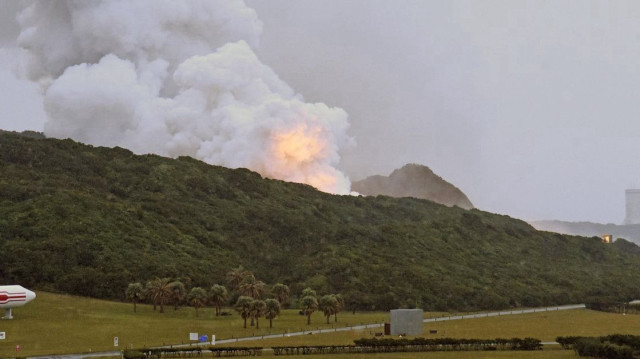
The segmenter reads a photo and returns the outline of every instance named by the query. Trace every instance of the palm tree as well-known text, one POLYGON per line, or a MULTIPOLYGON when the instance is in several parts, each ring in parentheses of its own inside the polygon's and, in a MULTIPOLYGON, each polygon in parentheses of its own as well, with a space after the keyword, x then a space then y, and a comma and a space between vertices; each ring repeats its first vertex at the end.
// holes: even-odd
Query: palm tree
POLYGON ((302 292, 301 297, 312 296, 315 298, 317 298, 317 294, 315 290, 314 290, 309 287, 306 287, 302 292))
POLYGON ((130 283, 127 288, 125 292, 126 297, 129 299, 133 301, 134 308, 134 312, 137 312, 137 308, 136 305, 138 301, 144 299, 144 294, 145 290, 141 283, 137 282, 135 283, 130 283))
MULTIPOLYGON (((239 289, 241 294, 248 296, 254 299, 259 299, 262 295, 263 292, 266 285, 264 282, 256 280, 255 276, 252 274, 248 274, 243 280, 240 284, 239 289)), ((251 320, 251 325, 254 326, 254 318, 252 315, 251 320)))
POLYGON ((155 297, 153 292, 154 282, 153 280, 149 280, 145 285, 145 297, 151 301, 153 305, 153 310, 156 311, 157 301, 155 297))
POLYGON ((199 287, 193 287, 189 293, 188 298, 189 303, 195 308, 196 313, 196 317, 198 317, 198 308, 202 307, 205 305, 207 298, 207 294, 205 290, 203 288, 199 287))
POLYGON ((337 322, 337 314, 344 308, 345 304, 345 300, 341 294, 336 294, 335 297, 337 301, 337 306, 334 313, 334 322, 338 323, 337 322))
POLYGON ((290 288, 286 285, 281 283, 277 283, 272 287, 271 291, 275 298, 281 306, 284 306, 285 302, 287 302, 289 298, 290 292, 290 288))
POLYGON ((164 313, 164 305, 167 299, 171 297, 172 291, 172 287, 173 283, 170 278, 157 278, 152 280, 147 283, 147 288, 149 295, 153 302, 155 307, 157 302, 160 306, 160 313, 164 313))
POLYGON ((256 329, 259 329, 259 318, 263 316, 265 314, 266 310, 266 305, 265 301, 261 300, 257 299, 259 300, 253 300, 251 303, 251 314, 252 318, 255 318, 256 325, 256 329))
POLYGON ((318 302, 315 296, 308 295, 304 297, 303 297, 301 301, 301 306, 305 315, 307 316, 307 325, 310 325, 310 319, 311 315, 314 311, 318 309, 318 302))
POLYGON ((174 310, 177 310, 180 304, 185 298, 186 294, 186 290, 185 285, 181 282, 176 280, 172 283, 171 288, 171 293, 170 298, 174 305, 174 310))
POLYGON ((246 296, 240 296, 237 301, 234 307, 236 311, 240 314, 244 321, 244 328, 247 328, 247 320, 251 315, 251 302, 254 300, 250 297, 246 296))
POLYGON ((326 295, 321 298, 319 302, 319 306, 320 310, 322 310, 324 315, 325 315, 327 322, 328 325, 329 323, 329 319, 331 315, 337 313, 338 301, 334 295, 326 295))
POLYGON ((236 290, 238 289, 240 284, 244 279, 247 276, 251 274, 250 272, 246 270, 241 266, 238 267, 233 269, 226 274, 228 284, 232 290, 236 290))
POLYGON ((274 299, 268 299, 265 301, 266 307, 265 314, 265 318, 269 320, 270 324, 270 328, 272 328, 272 320, 276 318, 280 313, 280 304, 278 300, 274 299))
POLYGON ((239 286, 239 290, 241 294, 246 295, 254 299, 258 299, 263 295, 264 289, 266 285, 264 282, 256 280, 255 276, 252 274, 248 274, 242 281, 239 286))
POLYGON ((216 316, 220 315, 222 305, 226 302, 228 295, 227 289, 221 285, 216 284, 211 287, 209 294, 210 302, 215 306, 216 310, 216 316))

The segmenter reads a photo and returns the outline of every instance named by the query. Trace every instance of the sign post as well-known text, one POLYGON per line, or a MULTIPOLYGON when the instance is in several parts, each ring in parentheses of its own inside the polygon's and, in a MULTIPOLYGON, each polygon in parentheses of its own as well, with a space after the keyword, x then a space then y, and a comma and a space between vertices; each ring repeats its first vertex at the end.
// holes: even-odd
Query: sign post
POLYGON ((114 337, 114 347, 118 347, 119 339, 118 337, 114 337))
POLYGON ((215 345, 216 339, 216 337, 213 333, 211 336, 211 345, 215 345))
POLYGON ((6 336, 6 333, 4 332, 0 332, 0 340, 5 340, 6 336))
POLYGON ((198 334, 197 332, 195 333, 190 333, 189 336, 190 340, 193 341, 198 341, 198 334))

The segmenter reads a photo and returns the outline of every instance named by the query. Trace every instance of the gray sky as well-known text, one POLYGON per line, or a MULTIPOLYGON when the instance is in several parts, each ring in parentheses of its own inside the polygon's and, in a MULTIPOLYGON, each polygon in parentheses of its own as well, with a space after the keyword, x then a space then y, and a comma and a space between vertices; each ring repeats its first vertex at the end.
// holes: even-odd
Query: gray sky
MULTIPOLYGON (((264 24, 258 56, 306 100, 341 107, 349 113, 350 131, 358 145, 342 151, 341 167, 354 181, 373 174, 386 174, 408 162, 429 165, 439 175, 461 188, 478 208, 528 220, 551 219, 621 223, 624 217, 624 189, 640 186, 640 94, 638 90, 640 70, 640 1, 487 1, 274 0, 247 0, 264 24)), ((0 128, 41 130, 44 118, 34 97, 36 87, 8 78, 11 73, 6 67, 0 70, 0 128)), ((0 41, 8 48, 17 32, 8 14, 14 5, 6 0, 0 0, 0 41)), ((2 63, 16 54, 5 50, 0 53, 2 63)))

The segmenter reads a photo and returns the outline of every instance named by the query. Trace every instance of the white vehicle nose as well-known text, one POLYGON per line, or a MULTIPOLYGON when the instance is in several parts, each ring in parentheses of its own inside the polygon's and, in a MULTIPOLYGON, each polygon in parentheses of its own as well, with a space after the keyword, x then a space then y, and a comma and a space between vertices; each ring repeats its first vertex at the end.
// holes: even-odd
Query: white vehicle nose
POLYGON ((29 302, 36 298, 36 294, 32 291, 28 290, 25 290, 26 294, 26 302, 29 302))

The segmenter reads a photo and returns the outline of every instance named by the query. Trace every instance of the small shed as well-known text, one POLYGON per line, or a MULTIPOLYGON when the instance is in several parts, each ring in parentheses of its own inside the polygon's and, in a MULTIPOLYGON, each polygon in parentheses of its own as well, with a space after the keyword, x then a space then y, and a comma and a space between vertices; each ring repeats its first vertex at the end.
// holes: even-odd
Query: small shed
POLYGON ((390 315, 391 317, 391 335, 397 335, 404 334, 413 336, 422 335, 423 333, 423 310, 419 309, 396 309, 391 311, 390 315))

